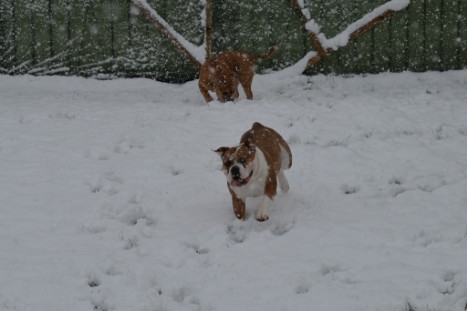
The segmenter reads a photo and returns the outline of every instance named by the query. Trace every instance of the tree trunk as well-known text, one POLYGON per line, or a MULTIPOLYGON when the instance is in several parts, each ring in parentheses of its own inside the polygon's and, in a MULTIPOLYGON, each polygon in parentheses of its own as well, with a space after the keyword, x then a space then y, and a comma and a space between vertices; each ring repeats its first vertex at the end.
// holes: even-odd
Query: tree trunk
POLYGON ((206 57, 207 59, 211 57, 212 51, 212 16, 213 18, 212 9, 212 0, 206 0, 206 9, 205 7, 206 17, 205 41, 206 47, 206 57))

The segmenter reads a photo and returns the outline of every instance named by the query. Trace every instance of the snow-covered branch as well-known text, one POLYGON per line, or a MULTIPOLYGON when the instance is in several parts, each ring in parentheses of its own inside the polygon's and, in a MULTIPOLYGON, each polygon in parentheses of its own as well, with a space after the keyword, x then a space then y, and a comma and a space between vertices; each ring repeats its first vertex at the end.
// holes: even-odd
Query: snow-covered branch
POLYGON ((328 39, 324 33, 320 32, 320 26, 310 17, 312 16, 302 0, 291 0, 291 4, 300 19, 309 33, 309 38, 311 42, 316 50, 317 54, 308 61, 307 67, 312 66, 319 62, 322 59, 342 47, 346 46, 349 42, 354 40, 375 26, 393 15, 398 11, 405 9, 413 0, 392 0, 374 9, 374 10, 348 26, 345 30, 332 38, 328 39))
POLYGON ((167 38, 180 52, 184 56, 198 68, 199 68, 204 61, 206 56, 204 46, 196 46, 190 42, 180 34, 166 21, 148 4, 146 0, 131 0, 134 5, 140 10, 151 23, 163 33, 167 38))
POLYGON ((345 30, 334 37, 329 39, 323 38, 322 43, 325 48, 329 48, 336 50, 347 45, 349 42, 354 40, 358 37, 384 20, 393 15, 398 11, 405 9, 410 4, 411 0, 392 0, 378 7, 355 22, 349 25, 345 30))
POLYGON ((291 4, 296 13, 299 17, 302 23, 305 27, 309 34, 309 39, 319 55, 325 54, 326 53, 318 37, 320 31, 320 27, 312 18, 311 20, 311 15, 309 11, 305 6, 303 0, 291 0, 291 4))

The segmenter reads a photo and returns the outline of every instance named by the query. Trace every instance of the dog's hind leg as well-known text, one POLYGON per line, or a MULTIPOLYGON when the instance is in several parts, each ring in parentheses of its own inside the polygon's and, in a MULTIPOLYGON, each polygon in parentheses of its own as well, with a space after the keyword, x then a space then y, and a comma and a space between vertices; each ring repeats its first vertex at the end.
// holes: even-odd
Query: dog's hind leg
POLYGON ((278 179, 279 185, 282 191, 282 192, 287 193, 289 190, 289 184, 287 179, 286 178, 283 170, 281 170, 278 175, 278 179))
POLYGON ((254 73, 254 72, 252 69, 251 72, 243 73, 245 74, 240 75, 239 79, 243 89, 247 98, 247 99, 252 100, 253 98, 253 94, 251 89, 254 73))
POLYGON ((242 83, 242 86, 245 92, 247 99, 252 100, 253 98, 253 94, 251 88, 251 83, 248 85, 243 85, 242 83))

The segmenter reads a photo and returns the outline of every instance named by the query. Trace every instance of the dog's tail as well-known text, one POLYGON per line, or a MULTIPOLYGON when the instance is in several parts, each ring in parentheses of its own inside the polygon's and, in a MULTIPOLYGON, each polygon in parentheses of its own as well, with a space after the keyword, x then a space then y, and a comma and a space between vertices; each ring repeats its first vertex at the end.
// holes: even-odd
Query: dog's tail
POLYGON ((257 61, 261 61, 270 58, 274 54, 277 49, 277 45, 275 43, 273 46, 269 48, 269 50, 265 53, 261 55, 250 55, 250 60, 254 62, 257 61))

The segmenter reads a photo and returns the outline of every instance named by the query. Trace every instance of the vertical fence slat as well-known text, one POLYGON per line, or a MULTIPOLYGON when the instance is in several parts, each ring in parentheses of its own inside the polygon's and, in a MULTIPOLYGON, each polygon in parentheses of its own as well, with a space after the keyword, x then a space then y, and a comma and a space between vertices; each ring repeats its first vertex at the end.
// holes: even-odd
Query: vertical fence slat
POLYGON ((467 66, 467 1, 463 0, 458 0, 458 18, 457 16, 458 24, 457 47, 457 60, 456 69, 460 69, 467 66))
POLYGON ((390 63, 389 63, 392 46, 393 42, 390 37, 391 30, 393 26, 392 23, 392 19, 388 19, 390 20, 386 20, 373 29, 373 38, 374 42, 372 52, 372 65, 371 72, 383 72, 389 70, 390 63))
POLYGON ((242 13, 239 8, 238 2, 226 1, 213 1, 213 52, 217 53, 226 50, 230 50, 238 48, 237 46, 238 42, 236 36, 231 35, 240 33, 240 17, 242 13))
POLYGON ((7 27, 7 23, 6 21, 8 17, 7 12, 7 4, 9 4, 5 1, 1 1, 3 2, 0 2, 0 73, 2 73, 6 72, 5 64, 7 63, 5 59, 6 57, 6 50, 8 49, 7 44, 6 37, 7 27))
POLYGON ((67 56, 68 48, 67 13, 67 0, 50 0, 51 12, 51 23, 50 27, 53 35, 49 44, 51 46, 51 50, 53 50, 53 55, 54 61, 49 67, 50 73, 64 73, 68 72, 67 56))
POLYGON ((16 31, 16 38, 17 48, 14 66, 13 73, 25 73, 27 69, 32 62, 31 43, 33 39, 31 29, 31 0, 19 0, 15 2, 16 19, 16 23, 15 27, 16 31))
POLYGON ((265 37, 263 43, 259 46, 258 50, 254 50, 255 53, 264 53, 273 43, 277 44, 278 48, 273 58, 260 62, 258 67, 259 71, 268 68, 280 66, 278 60, 294 59, 297 51, 297 42, 299 45, 302 43, 301 39, 303 39, 303 32, 300 32, 300 24, 295 20, 291 19, 293 15, 286 16, 285 12, 288 12, 288 5, 286 1, 280 2, 271 2, 270 0, 269 5, 265 6, 265 19, 270 21, 258 29, 263 32, 265 37), (297 31, 291 31, 286 26, 296 25, 292 28, 297 31))
POLYGON ((46 19, 48 38, 48 44, 49 58, 51 58, 55 56, 55 50, 53 44, 54 31, 53 26, 54 20, 53 22, 52 11, 52 0, 48 0, 47 3, 47 19, 46 19))
MULTIPOLYGON (((321 16, 317 17, 318 24, 322 25, 321 31, 329 38, 333 37, 339 33, 342 29, 339 19, 337 17, 339 13, 338 1, 334 0, 320 0, 320 15, 321 16)), ((336 72, 338 69, 339 53, 334 53, 324 61, 320 63, 319 70, 324 73, 336 72)))
POLYGON ((391 41, 389 54, 390 70, 393 71, 401 71, 406 69, 408 65, 408 42, 407 38, 408 32, 408 8, 402 12, 400 12, 391 18, 391 28, 389 29, 390 35, 390 41, 391 41))
POLYGON ((442 65, 440 69, 445 70, 451 69, 456 67, 456 49, 458 29, 457 28, 457 16, 459 13, 457 10, 458 0, 444 0, 444 8, 442 13, 440 27, 442 27, 441 32, 442 47, 441 48, 441 65, 442 65))
POLYGON ((424 19, 425 29, 425 60, 423 70, 427 70, 428 68, 432 68, 435 70, 439 70, 441 67, 441 42, 442 44, 441 35, 440 20, 442 8, 442 0, 425 0, 426 6, 425 21, 424 19))
MULTIPOLYGON (((239 31, 236 37, 238 38, 238 44, 235 49, 243 50, 249 53, 261 53, 266 50, 271 43, 269 40, 270 34, 268 37, 262 34, 271 27, 269 19, 267 19, 268 13, 267 7, 271 5, 264 0, 258 0, 256 1, 239 1, 240 19, 240 24, 239 31)), ((262 64, 258 62, 258 68, 262 68, 262 64)))
MULTIPOLYGON (((305 3, 310 13, 311 19, 318 23, 322 20, 322 7, 321 3, 323 3, 319 0, 304 0, 305 3)), ((322 66, 322 62, 319 62, 317 65, 306 69, 305 73, 308 74, 314 74, 322 72, 323 68, 322 66)), ((315 48, 311 46, 310 50, 315 50, 315 48)), ((308 37, 307 40, 309 42, 308 37)))
POLYGON ((414 71, 422 71, 425 67, 424 63, 425 59, 425 49, 424 47, 426 43, 425 36, 425 29, 424 25, 425 17, 425 0, 421 0, 419 1, 414 1, 408 9, 409 11, 409 18, 408 41, 408 45, 409 59, 408 69, 414 71))
POLYGON ((12 13, 11 15, 12 19, 11 28, 11 40, 10 42, 12 43, 11 54, 10 62, 11 66, 10 68, 12 68, 16 65, 17 61, 18 49, 18 22, 17 5, 15 0, 11 0, 11 9, 12 13))
MULTIPOLYGON (((372 49, 374 42, 374 36, 371 30, 364 34, 355 41, 355 44, 357 56, 355 60, 355 73, 366 73, 372 71, 372 61, 373 53, 372 49)), ((364 14, 370 13, 373 8, 373 4, 371 0, 365 0, 360 2, 359 3, 358 10, 359 14, 357 13, 360 19, 364 14)))
POLYGON ((34 16, 34 21, 32 30, 34 38, 34 43, 35 63, 37 64, 37 68, 32 68, 39 73, 45 72, 43 71, 47 69, 47 62, 50 56, 50 46, 49 17, 48 12, 49 0, 34 0, 34 8, 32 12, 34 16))
POLYGON ((128 60, 127 55, 131 42, 129 32, 130 26, 130 17, 129 13, 130 7, 130 1, 126 0, 115 0, 116 4, 114 8, 114 41, 115 57, 117 57, 117 61, 115 65, 114 72, 118 74, 119 73, 125 74, 126 68, 131 67, 131 64, 128 60))
MULTIPOLYGON (((355 67, 355 59, 359 52, 356 49, 355 42, 351 42, 345 47, 340 49, 338 53, 338 57, 339 71, 345 74, 349 74, 353 72, 355 67)), ((343 17, 338 19, 341 20, 339 28, 342 30, 349 24, 360 18, 360 13, 357 5, 353 2, 345 2, 347 3, 342 3, 339 12, 339 16, 343 17)))
POLYGON ((113 13, 111 0, 100 0, 98 1, 86 0, 85 5, 73 6, 73 16, 81 18, 75 22, 80 26, 74 34, 73 45, 79 45, 81 57, 76 63, 81 73, 85 75, 103 73, 112 73, 113 60, 112 57, 112 19, 113 13))
MULTIPOLYGON (((166 14, 165 18, 168 23, 173 26, 176 31, 192 42, 196 42, 201 43, 201 37, 203 33, 199 24, 200 11, 198 6, 194 7, 195 2, 192 0, 166 0, 166 14)), ((160 66, 160 71, 163 71, 167 80, 173 79, 176 75, 180 81, 179 82, 188 80, 196 74, 195 68, 178 52, 174 46, 165 40, 161 40, 160 45, 165 47, 165 54, 166 52, 164 67, 160 66)))
POLYGON ((154 63, 154 56, 158 38, 151 27, 146 21, 144 17, 139 14, 137 9, 130 4, 129 21, 130 26, 128 30, 129 33, 130 45, 126 53, 129 62, 127 66, 126 71, 129 76, 135 76, 154 77, 157 73, 154 63), (149 75, 152 72, 154 76, 149 75), (148 44, 152 41, 152 45, 148 44))

